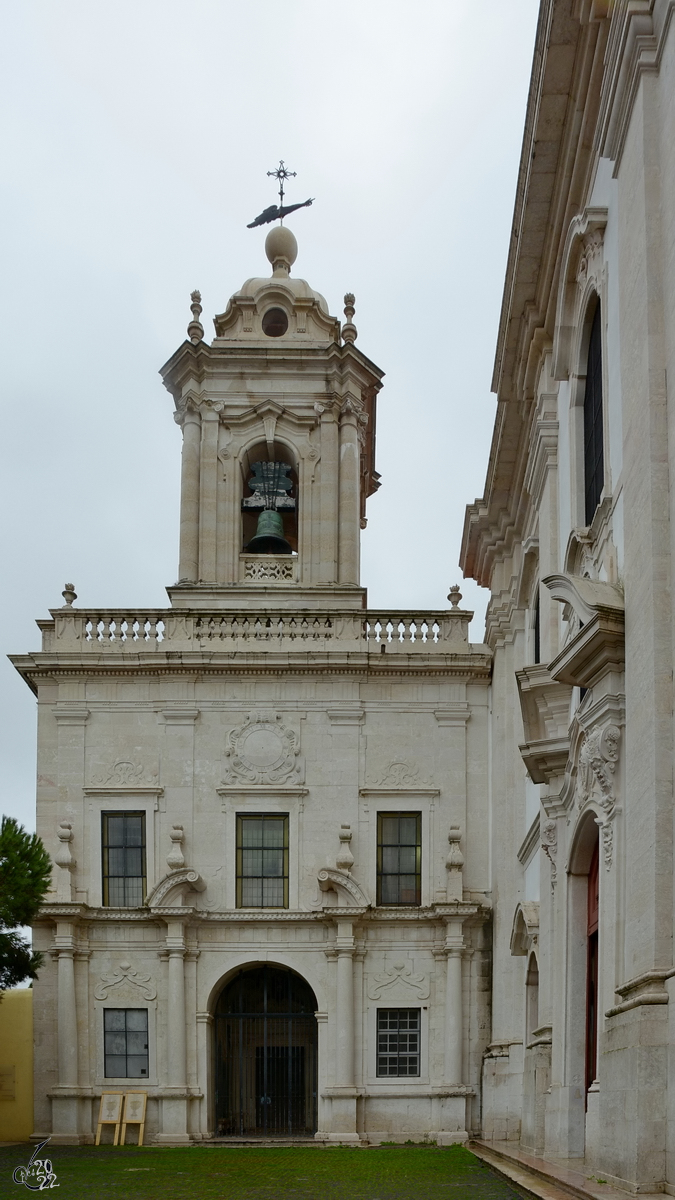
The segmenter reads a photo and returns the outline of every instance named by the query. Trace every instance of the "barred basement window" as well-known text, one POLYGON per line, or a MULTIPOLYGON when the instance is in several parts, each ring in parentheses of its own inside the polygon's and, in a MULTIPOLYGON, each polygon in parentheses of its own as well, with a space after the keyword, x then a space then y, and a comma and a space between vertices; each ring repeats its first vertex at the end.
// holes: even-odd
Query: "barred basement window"
POLYGON ((146 888, 146 861, 145 816, 143 812, 126 813, 102 813, 102 847, 103 905, 116 907, 139 907, 144 903, 146 888))
POLYGON ((584 469, 585 491, 585 525, 590 526, 602 494, 604 483, 603 408, 602 383, 601 318, 601 307, 598 301, 592 325, 589 346, 584 401, 584 469))
POLYGON ((377 905, 402 905, 419 906, 421 902, 421 813, 378 813, 377 877, 377 905))
POLYGON ((420 1076, 420 1009, 380 1009, 377 1013, 377 1075, 393 1077, 420 1076))
POLYGON ((142 1078, 148 1076, 148 1016, 147 1009, 104 1009, 104 1048, 105 1062, 104 1073, 106 1078, 142 1078))
POLYGON ((288 908, 288 815, 259 814, 254 816, 237 815, 237 907, 288 908))

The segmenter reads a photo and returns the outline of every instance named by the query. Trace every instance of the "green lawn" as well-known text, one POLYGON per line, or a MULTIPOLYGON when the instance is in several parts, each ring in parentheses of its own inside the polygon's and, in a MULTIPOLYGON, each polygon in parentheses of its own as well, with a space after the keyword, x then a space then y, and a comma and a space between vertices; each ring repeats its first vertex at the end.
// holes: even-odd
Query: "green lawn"
MULTIPOLYGON (((236 1149, 223 1147, 157 1148, 54 1147, 50 1154, 59 1189, 47 1193, 62 1200, 88 1200, 106 1197, 116 1200, 263 1200, 407 1200, 511 1200, 521 1195, 463 1147, 386 1146, 362 1149, 332 1147, 236 1149)), ((0 1194, 28 1200, 30 1191, 11 1182, 14 1167, 27 1162, 34 1148, 26 1145, 0 1148, 0 1194)))

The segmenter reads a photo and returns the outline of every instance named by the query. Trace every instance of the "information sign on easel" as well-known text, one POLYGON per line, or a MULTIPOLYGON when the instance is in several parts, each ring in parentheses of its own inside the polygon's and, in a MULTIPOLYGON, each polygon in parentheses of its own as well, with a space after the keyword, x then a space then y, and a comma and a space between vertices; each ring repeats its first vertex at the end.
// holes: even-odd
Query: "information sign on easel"
POLYGON ((100 1145, 102 1126, 110 1124, 115 1126, 113 1145, 118 1145, 120 1132, 120 1125, 122 1117, 122 1111, 123 1093, 111 1092, 103 1092, 101 1096, 99 1116, 95 1145, 100 1145))
POLYGON ((121 1131, 121 1145, 125 1145, 126 1129, 128 1124, 135 1124, 139 1125, 137 1145, 142 1146, 143 1142, 147 1093, 143 1091, 133 1091, 125 1093, 124 1102, 124 1108, 121 1131))

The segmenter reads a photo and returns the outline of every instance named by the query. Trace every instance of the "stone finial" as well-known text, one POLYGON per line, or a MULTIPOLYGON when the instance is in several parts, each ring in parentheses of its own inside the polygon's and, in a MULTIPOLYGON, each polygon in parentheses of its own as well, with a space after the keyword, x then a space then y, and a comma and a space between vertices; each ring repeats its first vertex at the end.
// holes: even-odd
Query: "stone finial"
POLYGON ((53 885, 58 901, 70 903, 73 898, 74 881, 73 874, 77 862, 71 851, 71 843, 73 839, 72 823, 64 821, 59 824, 56 832, 59 840, 58 850, 54 856, 55 865, 61 869, 55 873, 53 885))
POLYGON ((456 584, 451 586, 447 599, 448 599, 453 609, 457 609, 463 597, 462 596, 459 585, 456 584))
POLYGON ((340 870, 350 872, 354 862, 354 857, 351 851, 349 844, 352 838, 352 832, 349 824, 342 824, 339 833, 339 837, 341 845, 336 860, 336 867, 340 870))
POLYGON ((169 833, 172 844, 172 846, 166 860, 171 871, 181 869, 185 864, 185 859, 182 850, 182 846, 184 839, 184 829, 182 825, 173 825, 169 833))
POLYGON ((187 328, 188 337, 195 344, 203 340, 204 334, 204 329, 199 318, 202 312, 201 298, 201 294, 199 290, 194 290, 191 294, 191 303, 192 319, 187 328))
POLYGON ((267 235, 265 243, 265 253, 272 266, 274 275, 281 276, 290 276, 291 269, 297 258, 298 248, 297 241, 292 231, 287 227, 280 225, 272 228, 267 235))
POLYGON ((464 857, 460 848, 461 832, 459 825, 452 825, 448 833, 449 851, 446 859, 447 881, 447 901, 461 901, 463 897, 463 890, 462 871, 464 863, 464 857))
POLYGON ((66 583, 62 595, 65 601, 65 607, 73 607, 73 602, 77 599, 77 595, 74 589, 74 585, 71 583, 66 583))
POLYGON ((57 829, 57 837, 59 838, 60 844, 55 856, 55 863, 60 867, 66 870, 71 870, 76 866, 76 861, 71 852, 70 844, 73 839, 72 825, 68 822, 61 822, 57 829))
POLYGON ((343 341, 349 343, 355 343, 358 332, 356 327, 353 322, 355 310, 355 298, 353 293, 347 293, 344 297, 344 313, 347 319, 342 328, 342 333, 343 341))

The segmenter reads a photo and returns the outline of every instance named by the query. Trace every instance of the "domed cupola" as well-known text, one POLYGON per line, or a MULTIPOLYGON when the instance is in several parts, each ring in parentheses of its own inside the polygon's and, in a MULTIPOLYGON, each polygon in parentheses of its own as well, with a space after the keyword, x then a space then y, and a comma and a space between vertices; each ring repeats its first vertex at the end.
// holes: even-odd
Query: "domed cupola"
POLYGON ((267 234, 265 250, 272 267, 272 276, 268 278, 252 278, 246 281, 241 290, 231 298, 224 313, 214 318, 216 334, 215 344, 225 341, 263 342, 267 345, 269 339, 282 339, 287 342, 318 343, 329 344, 340 339, 340 323, 330 315, 325 298, 311 288, 305 280, 291 278, 291 269, 297 257, 298 247, 295 236, 287 226, 276 226, 267 234))
POLYGON ((188 338, 161 370, 164 383, 174 398, 176 420, 183 432, 179 582, 170 591, 173 607, 237 608, 362 608, 366 598, 360 583, 360 533, 365 524, 366 500, 380 484, 375 467, 375 409, 383 372, 355 346, 354 295, 345 295, 344 323, 331 316, 324 296, 289 274, 299 252, 294 234, 281 225, 268 232, 265 249, 273 270, 270 277, 249 279, 215 320, 216 336, 210 344, 203 339, 201 293, 193 292, 188 338))

